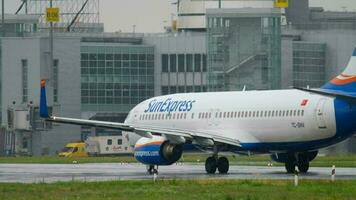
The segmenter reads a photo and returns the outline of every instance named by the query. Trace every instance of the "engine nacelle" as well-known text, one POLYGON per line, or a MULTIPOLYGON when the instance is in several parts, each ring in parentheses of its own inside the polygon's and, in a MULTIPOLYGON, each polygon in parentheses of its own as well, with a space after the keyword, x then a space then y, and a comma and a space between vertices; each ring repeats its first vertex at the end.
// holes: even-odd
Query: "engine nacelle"
POLYGON ((144 138, 139 139, 135 145, 134 151, 134 155, 136 160, 144 164, 151 165, 170 165, 176 162, 181 158, 183 151, 182 145, 169 143, 169 141, 162 137, 154 136, 152 139, 144 138))
MULTIPOLYGON (((295 159, 295 156, 293 154, 283 153, 280 153, 276 154, 272 154, 271 157, 275 162, 286 163, 290 161, 295 159)), ((309 162, 315 159, 318 153, 318 151, 312 151, 314 152, 309 152, 299 153, 298 156, 301 157, 307 157, 309 162)))

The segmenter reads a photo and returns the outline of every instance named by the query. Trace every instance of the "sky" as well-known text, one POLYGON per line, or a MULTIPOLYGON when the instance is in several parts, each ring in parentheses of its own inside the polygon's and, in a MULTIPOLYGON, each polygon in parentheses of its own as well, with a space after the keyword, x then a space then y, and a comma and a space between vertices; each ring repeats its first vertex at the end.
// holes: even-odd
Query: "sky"
MULTIPOLYGON (((176 9, 171 3, 177 0, 104 0, 100 0, 100 21, 105 24, 105 31, 110 32, 122 31, 123 32, 132 32, 135 25, 135 32, 163 32, 163 27, 169 25, 169 22, 176 9)), ((310 6, 324 7, 325 10, 330 10, 339 11, 343 10, 350 11, 356 11, 356 5, 355 0, 310 0, 310 6)), ((14 13, 20 5, 21 0, 5 0, 5 13, 14 13)))

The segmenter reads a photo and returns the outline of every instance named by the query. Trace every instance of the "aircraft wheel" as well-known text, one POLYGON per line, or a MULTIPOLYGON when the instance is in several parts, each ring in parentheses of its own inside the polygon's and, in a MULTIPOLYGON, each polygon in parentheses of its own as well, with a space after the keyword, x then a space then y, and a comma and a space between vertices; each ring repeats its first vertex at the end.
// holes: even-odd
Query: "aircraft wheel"
POLYGON ((147 169, 148 174, 153 175, 151 174, 158 173, 157 168, 156 170, 154 165, 149 165, 148 164, 147 169))
POLYGON ((206 172, 209 174, 214 174, 216 172, 217 166, 217 162, 216 158, 212 156, 213 157, 209 157, 206 159, 205 166, 206 172))
POLYGON ((294 162, 286 162, 285 165, 285 167, 287 171, 287 173, 291 174, 295 172, 295 166, 296 166, 294 162))
POLYGON ((218 170, 220 174, 227 174, 227 173, 229 170, 229 162, 227 158, 225 157, 220 157, 218 160, 217 164, 218 170))
POLYGON ((309 162, 308 157, 301 157, 303 158, 299 158, 298 167, 299 171, 302 173, 307 173, 309 168, 309 162))

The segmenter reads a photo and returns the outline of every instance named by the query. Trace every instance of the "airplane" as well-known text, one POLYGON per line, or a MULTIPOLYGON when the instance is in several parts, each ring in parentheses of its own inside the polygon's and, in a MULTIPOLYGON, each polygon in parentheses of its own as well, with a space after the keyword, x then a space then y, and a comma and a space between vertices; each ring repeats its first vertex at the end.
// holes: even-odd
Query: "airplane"
POLYGON ((217 92, 174 94, 150 98, 136 105, 129 113, 124 123, 88 120, 49 115, 46 101, 45 80, 41 80, 40 116, 50 122, 81 125, 113 129, 134 133, 140 136, 134 147, 134 156, 140 162, 146 165, 149 173, 157 173, 158 166, 176 163, 181 158, 183 151, 194 150, 206 151, 212 154, 205 160, 205 169, 208 174, 214 174, 217 170, 222 174, 227 174, 229 170, 229 160, 224 156, 218 156, 222 153, 229 152, 240 154, 261 153, 270 154, 272 159, 277 162, 284 163, 287 173, 294 173, 297 167, 301 173, 306 173, 309 169, 309 163, 318 155, 318 150, 340 142, 356 134, 356 63, 356 47, 344 72, 320 88, 316 89, 304 88, 296 88, 285 90, 217 92))

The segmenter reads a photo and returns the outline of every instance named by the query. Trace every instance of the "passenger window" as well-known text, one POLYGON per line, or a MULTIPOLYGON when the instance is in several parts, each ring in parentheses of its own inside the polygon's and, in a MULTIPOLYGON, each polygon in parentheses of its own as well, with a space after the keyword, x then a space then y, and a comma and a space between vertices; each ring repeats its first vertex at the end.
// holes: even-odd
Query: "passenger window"
POLYGON ((304 111, 303 109, 301 115, 304 116, 304 111))
POLYGON ((225 117, 229 118, 229 114, 231 113, 227 112, 227 116, 225 117))
POLYGON ((294 110, 294 116, 296 116, 297 112, 298 111, 294 110))
POLYGON ((215 113, 215 118, 218 118, 218 112, 215 113))
POLYGON ((256 112, 254 110, 253 112, 253 117, 257 116, 256 115, 256 112))
POLYGON ((219 118, 222 118, 222 112, 220 112, 219 118))
POLYGON ((173 117, 174 120, 175 118, 175 114, 174 112, 172 117, 173 117))
POLYGON ((249 117, 248 116, 248 111, 245 111, 245 118, 249 117))
POLYGON ((238 114, 238 118, 240 118, 240 114, 241 114, 239 110, 238 114))
POLYGON ((187 113, 184 113, 184 119, 186 119, 187 115, 187 113))
POLYGON ((107 141, 107 145, 112 145, 112 139, 108 139, 107 141))
POLYGON ((118 139, 117 142, 118 145, 122 145, 122 139, 118 139))
POLYGON ((209 116, 209 120, 210 119, 212 115, 210 112, 208 118, 209 116))
POLYGON ((191 118, 192 119, 194 119, 194 113, 192 113, 191 118))

